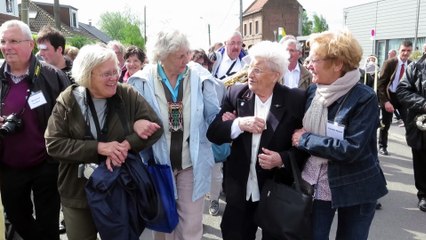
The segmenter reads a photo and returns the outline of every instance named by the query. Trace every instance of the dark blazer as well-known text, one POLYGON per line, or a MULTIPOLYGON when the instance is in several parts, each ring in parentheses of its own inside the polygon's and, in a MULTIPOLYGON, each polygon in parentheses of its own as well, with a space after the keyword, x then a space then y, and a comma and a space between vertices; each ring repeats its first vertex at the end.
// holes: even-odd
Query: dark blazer
MULTIPOLYGON (((385 102, 390 101, 389 88, 390 84, 392 84, 392 82, 396 73, 397 68, 398 64, 398 59, 399 58, 395 57, 387 60, 383 63, 383 66, 381 71, 379 77, 377 85, 377 92, 381 106, 385 106, 384 105, 385 102)), ((407 67, 411 62, 412 61, 408 60, 407 59, 407 67)))
MULTIPOLYGON (((231 112, 236 111, 238 117, 254 116, 254 112, 255 94, 249 89, 247 84, 235 85, 230 88, 223 102, 221 110, 209 127, 207 134, 208 139, 215 144, 222 144, 226 142, 232 142, 231 153, 226 163, 224 175, 227 203, 240 205, 245 202, 247 180, 249 174, 251 154, 252 138, 252 134, 248 132, 243 133, 233 140, 230 138, 232 121, 222 121, 222 116, 224 112, 231 112)), ((256 163, 257 176, 260 190, 265 180, 272 177, 275 171, 281 177, 282 181, 290 184, 292 181, 290 166, 288 155, 288 151, 294 151, 302 166, 307 156, 307 154, 292 147, 291 138, 294 130, 301 128, 305 104, 305 91, 298 89, 291 89, 278 83, 274 87, 270 111, 267 120, 267 126, 261 137, 259 149, 260 154, 262 147, 278 152, 283 160, 285 167, 280 169, 264 170, 256 163)))

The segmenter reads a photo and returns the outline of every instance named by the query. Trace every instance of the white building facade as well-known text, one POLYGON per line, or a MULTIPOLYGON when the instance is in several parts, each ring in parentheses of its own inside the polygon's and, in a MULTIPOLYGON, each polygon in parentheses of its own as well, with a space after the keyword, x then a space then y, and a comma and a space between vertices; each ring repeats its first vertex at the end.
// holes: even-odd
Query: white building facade
POLYGON ((344 9, 344 23, 349 30, 353 33, 360 43, 363 49, 363 63, 369 55, 373 54, 378 57, 378 62, 380 66, 387 57, 387 52, 392 49, 398 50, 400 43, 404 40, 411 40, 413 43, 413 50, 418 50, 422 51, 422 47, 426 40, 426 0, 383 0, 350 7, 344 9))

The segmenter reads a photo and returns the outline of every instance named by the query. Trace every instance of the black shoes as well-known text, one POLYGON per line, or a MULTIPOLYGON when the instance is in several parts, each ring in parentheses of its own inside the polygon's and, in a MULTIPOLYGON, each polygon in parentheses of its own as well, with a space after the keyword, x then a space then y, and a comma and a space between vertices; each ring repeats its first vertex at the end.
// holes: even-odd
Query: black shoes
POLYGON ((382 147, 379 148, 379 153, 382 155, 389 155, 389 154, 386 148, 382 147))
POLYGON ((426 198, 421 198, 419 201, 418 206, 421 211, 426 212, 426 198))
POLYGON ((377 201, 375 209, 377 210, 381 210, 382 209, 382 205, 379 201, 378 203, 377 201))

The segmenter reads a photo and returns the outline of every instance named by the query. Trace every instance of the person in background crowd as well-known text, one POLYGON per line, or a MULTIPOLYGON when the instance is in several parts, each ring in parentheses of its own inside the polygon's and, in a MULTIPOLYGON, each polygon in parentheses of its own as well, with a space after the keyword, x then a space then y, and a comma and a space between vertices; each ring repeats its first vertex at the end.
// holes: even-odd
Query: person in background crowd
MULTIPOLYGON (((146 65, 143 70, 136 73, 129 78, 128 83, 136 88, 141 95, 145 97, 162 120, 162 125, 167 127, 159 141, 152 146, 152 153, 155 159, 171 166, 174 174, 177 193, 177 208, 179 216, 179 223, 171 234, 155 232, 154 239, 181 240, 202 240, 203 227, 202 222, 204 197, 210 189, 211 177, 211 170, 214 163, 211 143, 207 140, 206 133, 208 126, 219 111, 219 104, 215 89, 215 80, 208 70, 198 64, 189 64, 191 54, 188 38, 178 30, 168 30, 160 32, 148 42, 148 50, 153 55, 150 59, 152 64, 146 65)), ((145 158, 147 152, 142 152, 145 158)))
POLYGON ((389 59, 395 57, 396 57, 397 53, 398 52, 394 49, 392 49, 388 51, 387 58, 389 59))
POLYGON ((117 57, 118 61, 118 65, 121 70, 125 70, 125 66, 124 65, 125 61, 124 56, 125 52, 125 48, 123 44, 120 41, 116 40, 112 40, 107 43, 107 47, 113 50, 115 53, 117 57))
MULTIPOLYGON (((220 210, 219 199, 223 180, 222 167, 223 166, 222 161, 227 158, 230 152, 229 144, 225 144, 219 145, 213 144, 212 148, 215 160, 220 161, 213 166, 212 174, 211 189, 208 195, 210 202, 209 210, 209 214, 213 216, 217 216, 220 210)), ((193 50, 192 61, 196 62, 200 64, 204 67, 208 69, 211 64, 210 60, 202 49, 197 50, 193 50)), ((215 78, 216 84, 216 91, 218 98, 220 104, 221 104, 225 94, 226 90, 223 82, 215 78)))
POLYGON ((311 83, 312 79, 312 76, 306 68, 298 61, 300 56, 300 51, 301 51, 299 43, 294 38, 289 38, 284 41, 279 41, 283 45, 290 56, 289 61, 288 69, 286 69, 287 73, 283 76, 283 84, 290 88, 300 88, 305 90, 311 83))
POLYGON ((46 153, 45 142, 43 135, 56 98, 70 83, 66 75, 60 70, 47 63, 39 61, 32 53, 35 45, 29 26, 18 20, 10 20, 3 23, 0 28, 0 48, 5 60, 0 69, 1 88, 0 131, 0 149, 0 178, 2 199, 7 216, 16 231, 24 239, 59 239, 59 230, 58 225, 60 204, 57 186, 58 166, 46 153))
POLYGON ((217 42, 210 47, 208 53, 209 51, 209 54, 213 52, 215 52, 221 48, 223 47, 223 43, 221 42, 217 42))
POLYGON ((310 156, 302 172, 302 178, 311 184, 315 186, 314 200, 312 214, 313 240, 320 240, 329 239, 330 230, 336 210, 338 215, 338 219, 336 239, 355 240, 368 240, 369 229, 374 216, 377 199, 387 194, 386 182, 378 160, 376 141, 377 124, 379 116, 377 100, 377 96, 371 88, 363 84, 359 84, 360 74, 358 69, 362 54, 362 49, 358 42, 350 32, 346 30, 333 32, 327 31, 312 35, 309 40, 311 46, 309 55, 310 63, 307 67, 313 76, 313 84, 307 90, 308 97, 305 115, 303 119, 303 128, 294 132, 292 140, 295 147, 308 152, 310 156))
POLYGON ((212 72, 212 70, 213 66, 217 59, 216 52, 217 51, 224 46, 222 42, 217 42, 210 47, 208 51, 208 58, 209 58, 211 63, 211 67, 209 67, 209 71, 212 72))
MULTIPOLYGON (((70 82, 74 82, 74 81, 71 75, 72 60, 64 56, 66 40, 62 33, 51 26, 48 25, 41 28, 37 36, 37 43, 40 57, 45 61, 50 64, 60 69, 66 74, 70 81, 70 82)), ((65 224, 64 220, 59 223, 59 232, 62 234, 66 232, 65 224)))
POLYGON ((145 52, 140 48, 136 46, 129 46, 126 50, 124 56, 125 61, 124 65, 126 70, 122 72, 119 79, 120 82, 127 82, 128 78, 134 74, 136 72, 142 69, 143 67, 147 62, 147 58, 145 52))
MULTIPOLYGON (((305 93, 300 89, 291 89, 278 83, 288 67, 288 56, 283 46, 275 42, 263 41, 256 44, 249 49, 250 62, 248 64, 248 82, 244 84, 233 85, 228 90, 219 113, 208 129, 207 136, 210 141, 216 144, 232 143, 230 155, 226 162, 224 181, 226 190, 226 205, 221 224, 222 235, 224 240, 255 240, 258 227, 253 217, 260 198, 260 192, 266 179, 271 178, 274 173, 279 173, 287 184, 291 184, 291 169, 289 165, 289 151, 295 151, 301 166, 304 159, 296 149, 292 148, 291 137, 294 131, 301 127, 305 102, 305 93)), ((263 230, 262 235, 264 240, 275 239, 263 230)))
POLYGON ((309 64, 310 63, 309 58, 306 58, 303 62, 303 67, 307 68, 307 67, 309 64))
POLYGON ((242 59, 245 55, 245 54, 242 48, 242 36, 240 32, 234 31, 228 38, 225 42, 225 46, 217 51, 215 52, 216 60, 212 68, 212 74, 217 78, 223 81, 227 78, 231 76, 239 71, 244 67, 244 63, 242 59))
POLYGON ((73 81, 71 76, 72 60, 64 56, 64 53, 66 41, 62 33, 51 26, 47 25, 47 26, 42 27, 38 33, 37 38, 37 44, 39 51, 40 56, 43 60, 52 65, 63 71, 69 78, 72 83, 73 81))
POLYGON ((67 46, 66 45, 64 54, 72 61, 74 61, 74 60, 76 57, 79 51, 80 50, 76 47, 72 46, 67 46))
POLYGON ((211 62, 207 55, 203 49, 194 49, 196 50, 192 50, 192 56, 191 60, 198 63, 207 69, 211 68, 211 62))
POLYGON ((403 122, 405 123, 406 113, 406 109, 399 101, 395 93, 400 80, 404 73, 406 68, 411 61, 408 59, 412 51, 413 46, 411 41, 405 40, 400 44, 398 57, 391 58, 385 61, 379 76, 377 87, 377 92, 381 107, 381 116, 382 114, 381 122, 382 126, 380 128, 378 145, 379 143, 379 153, 382 155, 389 155, 387 148, 388 146, 388 133, 395 110, 397 110, 403 122))
POLYGON ((415 187, 417 187, 418 207, 421 211, 426 212, 426 131, 425 125, 426 103, 426 95, 423 87, 426 83, 426 78, 423 77, 426 75, 426 64, 425 60, 426 56, 426 49, 418 63, 411 63, 397 88, 396 94, 399 100, 407 109, 407 114, 405 122, 406 136, 407 144, 411 147, 413 164, 415 187))
POLYGON ((118 83, 119 72, 118 63, 115 53, 111 50, 99 45, 86 45, 80 51, 73 65, 72 74, 77 84, 73 84, 61 93, 49 119, 45 135, 47 152, 53 158, 60 163, 59 167, 58 186, 62 202, 64 218, 67 225, 67 236, 69 240, 97 240, 97 230, 92 217, 84 190, 88 176, 79 176, 79 164, 99 163, 105 161, 106 165, 110 171, 123 164, 129 151, 137 152, 152 145, 163 133, 160 120, 150 106, 132 87, 118 83), (137 133, 126 129, 122 122, 140 129, 148 136, 145 138, 138 137, 137 133))

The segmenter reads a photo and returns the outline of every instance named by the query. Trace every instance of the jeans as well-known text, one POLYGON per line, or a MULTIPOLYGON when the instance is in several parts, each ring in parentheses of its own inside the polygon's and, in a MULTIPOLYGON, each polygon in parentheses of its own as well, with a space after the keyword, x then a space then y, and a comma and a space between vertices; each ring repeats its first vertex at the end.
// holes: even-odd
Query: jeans
POLYGON ((336 239, 339 240, 368 240, 369 229, 375 213, 376 202, 366 203, 352 206, 333 209, 330 201, 315 200, 314 202, 312 214, 313 240, 328 240, 329 238, 330 230, 336 210, 337 210, 338 220, 336 239))

